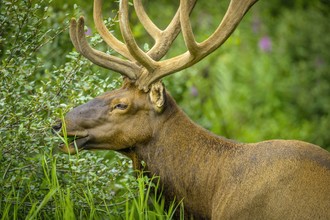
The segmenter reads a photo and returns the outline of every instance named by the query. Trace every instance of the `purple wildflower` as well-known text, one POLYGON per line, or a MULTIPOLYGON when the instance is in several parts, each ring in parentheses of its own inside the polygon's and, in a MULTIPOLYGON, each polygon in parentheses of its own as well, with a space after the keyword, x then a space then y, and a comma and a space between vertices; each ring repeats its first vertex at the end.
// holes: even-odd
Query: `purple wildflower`
POLYGON ((261 51, 266 52, 270 52, 272 49, 272 42, 270 38, 271 37, 265 36, 263 37, 259 40, 259 49, 260 47, 261 51))
POLYGON ((85 30, 85 35, 90 36, 92 35, 91 27, 90 29, 88 26, 86 32, 85 30))
POLYGON ((197 97, 198 95, 198 89, 194 86, 193 85, 190 89, 190 93, 193 97, 197 97))

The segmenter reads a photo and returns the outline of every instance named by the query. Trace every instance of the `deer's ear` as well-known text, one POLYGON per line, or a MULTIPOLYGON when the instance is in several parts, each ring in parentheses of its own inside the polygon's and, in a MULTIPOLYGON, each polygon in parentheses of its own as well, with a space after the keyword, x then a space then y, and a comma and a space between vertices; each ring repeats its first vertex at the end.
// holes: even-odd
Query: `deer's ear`
POLYGON ((160 82, 153 83, 151 86, 151 88, 149 94, 150 100, 152 104, 154 109, 157 113, 161 113, 164 109, 166 99, 166 95, 165 88, 162 82, 158 81, 160 82))

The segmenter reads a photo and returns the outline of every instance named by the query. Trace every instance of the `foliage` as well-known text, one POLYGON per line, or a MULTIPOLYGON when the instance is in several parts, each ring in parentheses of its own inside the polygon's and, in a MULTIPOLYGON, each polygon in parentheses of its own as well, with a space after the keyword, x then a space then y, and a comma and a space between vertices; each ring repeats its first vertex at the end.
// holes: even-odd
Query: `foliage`
MULTIPOLYGON (((183 209, 183 205, 181 202, 177 204, 174 200, 168 204, 165 203, 165 199, 162 195, 160 187, 160 181, 159 177, 154 177, 150 178, 142 172, 137 179, 137 182, 139 195, 135 197, 131 200, 127 200, 125 213, 126 213, 125 219, 135 220, 136 219, 171 219, 175 216, 178 217, 176 213, 177 209, 179 212, 180 219, 184 217, 183 209), (165 213, 164 210, 168 210, 165 213)), ((132 189, 127 189, 130 191, 132 189)))
MULTIPOLYGON (((86 15, 89 30, 95 32, 91 20, 91 4, 85 1, 77 1, 82 9, 67 1, 2 0, 0 4, 0 79, 0 167, 0 211, 2 219, 73 219, 88 218, 95 219, 103 217, 136 219, 141 218, 170 219, 177 204, 166 210, 160 194, 148 196, 150 190, 158 188, 154 178, 141 177, 135 180, 130 161, 112 152, 83 152, 77 155, 62 155, 56 148, 61 140, 49 130, 52 124, 71 108, 119 85, 118 76, 93 65, 73 50, 68 35, 68 22, 72 16, 86 15), (151 205, 146 205, 151 200, 151 205)), ((218 134, 241 141, 258 141, 271 138, 291 138, 309 141, 330 149, 329 122, 330 96, 329 51, 330 41, 326 34, 329 29, 329 3, 325 1, 309 1, 305 0, 290 2, 279 0, 273 3, 259 1, 252 9, 232 36, 222 48, 194 67, 165 79, 168 88, 180 105, 194 121, 218 134)), ((205 39, 217 25, 226 6, 216 7, 218 0, 199 2, 192 16, 195 32, 199 41, 205 39)), ((148 11, 153 19, 157 19, 159 10, 163 12, 164 17, 171 18, 176 8, 170 6, 174 1, 157 1, 148 1, 148 11)), ((90 34, 89 41, 100 49, 112 53, 102 42, 98 34, 90 34)), ((138 23, 134 30, 143 49, 146 37, 142 27, 138 23)), ((168 56, 177 54, 185 50, 181 37, 168 56)), ((116 24, 115 19, 107 19, 107 25, 113 29, 116 24)), ((164 27, 166 19, 160 19, 157 23, 164 27)), ((106 11, 117 4, 106 5, 106 11)))
MULTIPOLYGON (((207 59, 199 64, 194 68, 186 70, 179 74, 172 76, 173 80, 169 82, 171 89, 179 103, 191 117, 200 124, 218 134, 244 142, 252 142, 275 138, 304 140, 330 149, 329 131, 330 95, 329 53, 330 38, 324 36, 329 27, 329 13, 324 9, 330 7, 330 5, 319 2, 301 2, 301 4, 280 7, 265 1, 260 1, 251 10, 229 40, 218 50, 207 59)), ((198 25, 201 33, 207 32, 202 25, 198 25)), ((218 10, 213 8, 203 10, 218 10)))
MULTIPOLYGON (((89 216, 92 202, 95 209, 106 204, 113 204, 126 201, 126 197, 122 191, 124 182, 129 182, 131 178, 127 170, 130 164, 127 160, 120 160, 109 155, 107 159, 87 152, 81 157, 70 157, 58 153, 52 148, 59 144, 55 135, 50 132, 50 127, 60 115, 60 112, 89 99, 97 93, 116 87, 118 82, 110 78, 95 77, 92 65, 75 52, 69 52, 62 44, 68 42, 67 31, 69 14, 55 13, 45 2, 17 1, 4 1, 1 10, 1 43, 1 54, 2 60, 1 71, 1 107, 0 111, 1 119, 1 159, 1 192, 1 212, 6 212, 5 219, 31 217, 49 218, 56 217, 61 218, 61 213, 67 203, 74 203, 73 208, 76 216, 89 216), (62 64, 58 66, 52 66, 60 60, 62 64), (62 19, 67 22, 61 24, 62 19)), ((125 210, 125 206, 120 209, 112 209, 112 214, 125 210)), ((92 39, 95 44, 100 40, 97 36, 92 39)))

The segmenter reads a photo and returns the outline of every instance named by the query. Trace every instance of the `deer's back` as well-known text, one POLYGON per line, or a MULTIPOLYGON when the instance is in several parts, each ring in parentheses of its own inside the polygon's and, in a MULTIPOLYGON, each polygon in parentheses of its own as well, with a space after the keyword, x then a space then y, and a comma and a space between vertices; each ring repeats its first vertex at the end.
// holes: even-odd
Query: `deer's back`
POLYGON ((299 141, 289 141, 275 140, 243 145, 228 156, 228 165, 224 165, 218 190, 214 197, 212 219, 330 219, 330 154, 326 151, 317 146, 307 143, 299 141))

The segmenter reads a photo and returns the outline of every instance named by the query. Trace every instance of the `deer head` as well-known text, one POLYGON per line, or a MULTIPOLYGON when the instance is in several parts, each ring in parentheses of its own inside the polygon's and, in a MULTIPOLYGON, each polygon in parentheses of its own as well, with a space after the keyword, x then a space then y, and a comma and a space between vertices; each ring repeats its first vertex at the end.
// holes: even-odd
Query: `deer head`
MULTIPOLYGON (((82 105, 75 108, 66 115, 65 119, 67 136, 75 139, 68 148, 62 146, 62 150, 65 152, 75 153, 77 146, 79 150, 84 149, 101 149, 122 150, 136 145, 148 141, 151 137, 157 123, 160 124, 165 120, 164 107, 167 104, 164 86, 159 82, 152 84, 150 91, 146 93, 136 88, 135 84, 126 79, 123 86, 120 89, 106 93, 82 105)), ((58 125, 54 130, 59 130, 62 125, 58 125)))
MULTIPOLYGON (((150 19, 147 15, 140 0, 133 0, 136 13, 140 21, 155 42, 152 48, 146 52, 140 49, 135 40, 129 25, 128 0, 121 0, 119 4, 119 22, 121 32, 124 42, 119 41, 107 29, 103 21, 101 10, 102 0, 94 0, 94 20, 96 28, 103 39, 111 48, 120 54, 124 58, 119 58, 91 48, 85 37, 84 24, 84 18, 72 19, 70 26, 70 37, 76 50, 95 64, 117 72, 125 77, 124 84, 122 88, 102 95, 70 111, 65 118, 67 135, 75 139, 68 148, 62 147, 63 152, 75 153, 77 149, 99 149, 124 150, 149 141, 160 127, 176 109, 174 102, 160 81, 164 77, 193 65, 221 46, 232 33, 247 11, 258 0, 231 0, 227 11, 221 23, 212 35, 202 42, 196 42, 190 23, 189 16, 197 0, 181 0, 179 8, 169 25, 163 30, 159 29, 150 19), (162 60, 181 30, 188 51, 172 58, 162 60)), ((58 125, 53 128, 58 132, 62 127, 58 125)))

